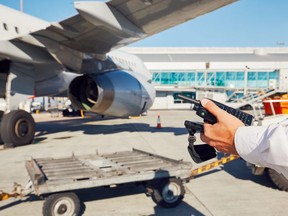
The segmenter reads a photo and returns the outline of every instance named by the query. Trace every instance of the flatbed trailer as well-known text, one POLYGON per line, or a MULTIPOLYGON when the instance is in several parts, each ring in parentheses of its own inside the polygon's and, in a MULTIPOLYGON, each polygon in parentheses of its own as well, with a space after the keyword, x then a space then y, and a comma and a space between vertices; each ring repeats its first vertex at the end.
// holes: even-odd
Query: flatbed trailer
POLYGON ((104 186, 115 186, 128 183, 139 183, 144 185, 147 189, 147 194, 151 196, 153 201, 157 204, 168 208, 177 206, 182 201, 185 192, 183 183, 189 182, 191 176, 192 164, 187 162, 179 161, 157 155, 134 149, 131 151, 126 151, 100 155, 96 154, 79 156, 72 155, 71 157, 61 158, 45 158, 31 159, 26 162, 26 168, 30 177, 35 195, 45 197, 45 201, 43 207, 43 215, 81 215, 81 203, 77 195, 77 191, 84 189, 94 188, 104 186))
POLYGON ((77 216, 83 213, 81 207, 83 206, 77 195, 79 191, 86 189, 91 189, 99 187, 116 186, 129 183, 143 184, 147 189, 146 195, 151 196, 153 201, 158 205, 167 208, 175 207, 183 200, 185 192, 183 183, 187 183, 196 176, 213 168, 222 165, 223 165, 240 157, 233 155, 224 156, 220 159, 207 164, 192 170, 192 163, 179 160, 175 160, 165 157, 135 149, 131 151, 125 151, 108 154, 99 155, 98 153, 88 155, 64 157, 60 158, 32 158, 25 162, 30 179, 29 183, 24 188, 15 182, 12 193, 7 193, 0 190, 0 201, 8 199, 12 197, 23 197, 33 194, 40 197, 45 198, 42 210, 44 216, 65 216, 77 216))

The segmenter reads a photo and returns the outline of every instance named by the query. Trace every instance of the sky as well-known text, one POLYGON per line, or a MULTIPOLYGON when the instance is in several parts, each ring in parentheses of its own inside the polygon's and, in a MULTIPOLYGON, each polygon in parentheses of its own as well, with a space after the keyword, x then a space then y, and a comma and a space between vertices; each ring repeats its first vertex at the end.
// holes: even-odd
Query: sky
MULTIPOLYGON (((288 0, 239 0, 239 1, 197 18, 147 38, 129 46, 142 47, 280 47, 288 47, 288 0)), ((77 13, 73 6, 73 0, 24 0, 24 12, 50 22, 61 21, 77 13)), ((0 0, 0 4, 2 4, 16 9, 20 9, 20 0, 0 0)))

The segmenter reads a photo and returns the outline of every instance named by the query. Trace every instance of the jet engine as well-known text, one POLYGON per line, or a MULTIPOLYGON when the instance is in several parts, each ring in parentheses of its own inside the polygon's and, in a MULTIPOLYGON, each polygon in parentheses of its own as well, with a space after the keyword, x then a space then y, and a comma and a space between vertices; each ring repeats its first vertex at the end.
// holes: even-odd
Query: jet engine
POLYGON ((127 72, 118 70, 99 74, 93 74, 85 75, 75 78, 71 83, 68 90, 68 96, 72 104, 76 109, 94 112, 103 115, 119 117, 124 117, 136 115, 139 115, 151 107, 155 96, 155 91, 153 86, 145 80, 141 80, 141 77, 137 78, 127 72))

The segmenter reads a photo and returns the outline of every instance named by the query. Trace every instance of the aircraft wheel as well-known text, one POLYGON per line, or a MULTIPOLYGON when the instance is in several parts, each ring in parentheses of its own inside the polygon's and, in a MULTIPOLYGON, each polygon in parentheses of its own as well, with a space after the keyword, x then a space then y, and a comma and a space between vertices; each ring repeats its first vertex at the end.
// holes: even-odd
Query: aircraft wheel
POLYGON ((81 215, 81 207, 79 199, 75 193, 62 193, 58 194, 54 194, 49 196, 45 201, 43 207, 42 212, 44 216, 71 216, 69 215, 77 216, 81 215))
POLYGON ((274 170, 269 168, 268 167, 268 172, 269 176, 272 181, 279 189, 284 191, 288 191, 288 180, 281 174, 280 174, 274 170))
POLYGON ((33 141, 35 133, 35 123, 33 118, 30 114, 23 110, 14 110, 6 114, 2 117, 1 126, 1 132, 2 140, 3 140, 5 144, 3 145, 6 147, 14 147, 29 144, 33 141))
POLYGON ((164 181, 154 188, 152 195, 151 193, 152 199, 157 205, 160 205, 165 208, 170 208, 175 207, 180 204, 184 197, 185 190, 183 184, 180 179, 174 178, 170 178, 168 179, 164 179, 164 181))

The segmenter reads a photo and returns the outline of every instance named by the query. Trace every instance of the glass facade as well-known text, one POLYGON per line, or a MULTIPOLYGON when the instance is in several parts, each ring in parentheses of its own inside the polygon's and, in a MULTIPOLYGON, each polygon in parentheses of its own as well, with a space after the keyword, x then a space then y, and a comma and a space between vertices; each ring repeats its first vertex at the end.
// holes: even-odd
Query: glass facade
MULTIPOLYGON (((178 71, 180 72, 172 71, 152 71, 153 75, 152 81, 157 85, 166 85, 191 86, 205 86, 226 87, 243 88, 245 85, 245 71, 183 71, 178 71)), ((278 69, 273 71, 247 71, 247 88, 269 88, 269 80, 275 80, 279 81, 279 73, 278 69)))

